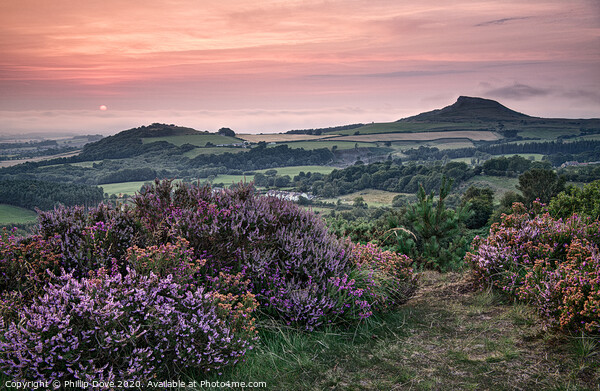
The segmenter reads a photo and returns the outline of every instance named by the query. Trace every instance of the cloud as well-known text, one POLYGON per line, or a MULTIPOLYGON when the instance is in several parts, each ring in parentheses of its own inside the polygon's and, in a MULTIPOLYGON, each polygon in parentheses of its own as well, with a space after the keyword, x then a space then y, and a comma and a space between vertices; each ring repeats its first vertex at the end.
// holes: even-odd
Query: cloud
POLYGON ((487 26, 500 25, 510 22, 518 20, 521 20, 530 19, 530 17, 512 17, 508 18, 505 18, 488 21, 480 23, 475 25, 477 27, 483 27, 487 26))
POLYGON ((102 111, 96 110, 56 110, 52 112, 32 110, 20 111, 0 111, 1 122, 0 135, 22 135, 26 133, 52 134, 57 133, 83 134, 100 133, 106 135, 114 134, 120 131, 156 122, 191 127, 198 130, 208 130, 213 132, 222 127, 229 127, 240 133, 276 133, 294 129, 317 128, 363 122, 378 121, 392 121, 407 114, 393 107, 384 107, 369 109, 348 106, 346 107, 327 107, 311 109, 285 110, 271 110, 251 109, 229 110, 115 110, 102 111))
POLYGON ((537 97, 541 97, 549 95, 551 91, 547 89, 538 88, 523 84, 516 83, 515 85, 509 86, 492 89, 485 92, 486 95, 505 99, 524 100, 537 97))

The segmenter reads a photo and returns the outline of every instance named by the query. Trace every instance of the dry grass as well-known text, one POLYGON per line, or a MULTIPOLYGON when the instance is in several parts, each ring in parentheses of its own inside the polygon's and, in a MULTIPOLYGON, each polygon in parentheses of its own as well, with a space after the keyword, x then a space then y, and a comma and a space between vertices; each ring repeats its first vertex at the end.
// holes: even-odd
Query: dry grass
POLYGON ((16 160, 8 160, 0 161, 0 168, 13 166, 16 165, 28 162, 36 162, 58 158, 71 157, 79 154, 82 151, 75 151, 61 154, 51 155, 40 157, 29 158, 16 160))
POLYGON ((424 132, 406 133, 392 133, 370 134, 346 136, 339 137, 334 140, 371 142, 384 141, 430 141, 444 139, 464 139, 490 141, 497 140, 500 138, 496 133, 489 131, 471 131, 465 130, 463 131, 424 132))
POLYGON ((330 200, 335 202, 337 199, 341 199, 342 202, 352 204, 355 198, 362 197, 365 202, 370 206, 390 206, 394 197, 399 195, 401 193, 390 192, 382 190, 368 189, 344 195, 330 200))

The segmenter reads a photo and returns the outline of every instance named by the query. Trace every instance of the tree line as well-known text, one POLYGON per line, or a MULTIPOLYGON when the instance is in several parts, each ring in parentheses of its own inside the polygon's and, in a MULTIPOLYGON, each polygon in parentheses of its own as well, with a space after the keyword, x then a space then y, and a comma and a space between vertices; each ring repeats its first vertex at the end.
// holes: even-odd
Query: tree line
POLYGON ((68 183, 59 183, 31 180, 0 180, 0 203, 31 209, 38 208, 42 210, 49 210, 60 204, 68 206, 80 205, 91 206, 95 206, 102 201, 104 197, 103 191, 100 187, 68 183))

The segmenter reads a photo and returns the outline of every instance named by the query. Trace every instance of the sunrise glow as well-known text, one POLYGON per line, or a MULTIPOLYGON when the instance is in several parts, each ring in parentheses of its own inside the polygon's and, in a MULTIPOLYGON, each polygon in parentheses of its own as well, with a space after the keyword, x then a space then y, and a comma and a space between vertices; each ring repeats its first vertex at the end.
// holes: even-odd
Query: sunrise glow
POLYGON ((224 125, 249 132, 280 131, 306 126, 330 126, 348 123, 392 120, 450 104, 461 94, 496 99, 514 109, 534 115, 554 117, 600 117, 600 5, 590 0, 480 1, 454 0, 442 3, 431 0, 392 2, 384 0, 328 1, 201 1, 129 1, 105 0, 100 2, 24 0, 0 2, 0 117, 5 125, 1 132, 84 128, 109 133, 150 122, 161 121, 214 130, 224 125), (107 105, 92 105, 99 100, 113 102, 119 109, 110 111, 113 116, 97 118, 85 111, 91 106, 107 112, 107 105))

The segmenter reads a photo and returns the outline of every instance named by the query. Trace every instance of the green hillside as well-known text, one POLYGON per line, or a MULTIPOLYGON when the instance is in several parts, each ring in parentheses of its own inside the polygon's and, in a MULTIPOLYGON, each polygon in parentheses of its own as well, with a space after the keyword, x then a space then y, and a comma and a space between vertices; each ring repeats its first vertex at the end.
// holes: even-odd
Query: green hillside
POLYGON ((0 226, 4 225, 15 224, 19 224, 30 223, 36 221, 37 213, 31 210, 19 207, 4 204, 0 204, 0 226))
POLYGON ((181 146, 185 144, 188 144, 200 147, 205 147, 207 143, 211 143, 215 145, 240 143, 244 141, 238 138, 223 136, 218 134, 197 132, 193 134, 175 135, 171 136, 153 137, 146 137, 142 138, 142 144, 148 144, 163 141, 177 146, 181 146))

